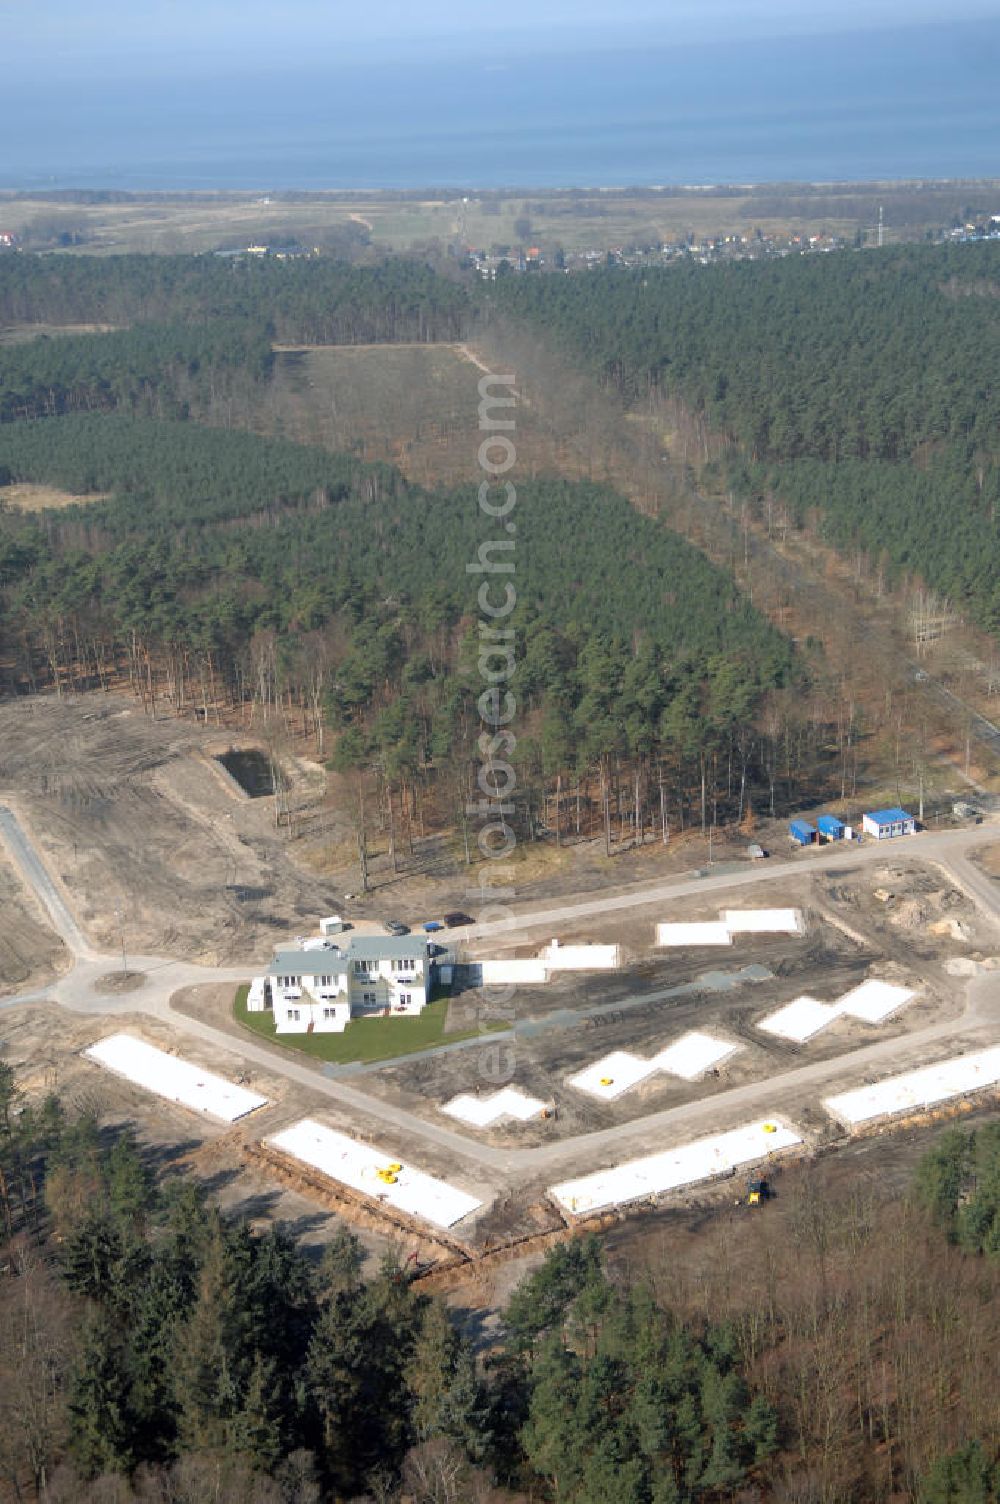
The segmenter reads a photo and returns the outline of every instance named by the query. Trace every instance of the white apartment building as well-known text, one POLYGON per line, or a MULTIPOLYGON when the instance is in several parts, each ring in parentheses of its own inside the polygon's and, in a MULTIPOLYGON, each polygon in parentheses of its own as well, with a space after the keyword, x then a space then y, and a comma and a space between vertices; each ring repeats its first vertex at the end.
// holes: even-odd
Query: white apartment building
POLYGON ((429 964, 426 938, 409 935, 401 937, 353 937, 345 955, 349 968, 349 993, 353 1015, 387 1012, 408 1015, 419 1014, 426 1004, 429 990, 429 964))
POLYGON ((343 1032, 351 1018, 347 961, 335 950, 297 950, 277 952, 264 978, 255 978, 248 996, 248 1011, 264 1011, 268 1005, 268 994, 278 1033, 343 1032))
POLYGON ((253 978, 247 1002, 248 1011, 257 1012, 272 1007, 277 1033, 344 1032, 352 1017, 419 1014, 426 1004, 430 988, 427 943, 425 937, 362 937, 353 937, 345 949, 333 948, 278 951, 265 976, 253 978))

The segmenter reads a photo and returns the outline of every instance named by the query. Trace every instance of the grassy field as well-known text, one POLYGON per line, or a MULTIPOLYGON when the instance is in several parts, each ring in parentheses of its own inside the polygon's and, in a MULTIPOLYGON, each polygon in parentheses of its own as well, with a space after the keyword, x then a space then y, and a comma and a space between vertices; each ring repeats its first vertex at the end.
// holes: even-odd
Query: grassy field
MULTIPOLYGON (((272 1012, 249 1014, 246 1005, 248 987, 244 985, 237 990, 234 1002, 234 1015, 237 1021, 265 1039, 324 1061, 341 1064, 364 1063, 391 1059, 426 1050, 441 1044, 450 1044, 478 1036, 480 1029, 444 1033, 449 1003, 445 997, 427 1005, 421 1014, 415 1017, 356 1019, 340 1034, 284 1035, 278 1038, 272 1012)), ((506 1026, 493 1023, 485 1032, 504 1030, 506 1026)))
POLYGON ((500 245, 537 244, 546 252, 560 246, 571 253, 689 235, 698 238, 760 228, 766 234, 825 233, 848 235, 873 225, 882 202, 890 237, 903 225, 919 234, 922 226, 947 223, 958 205, 993 201, 993 184, 957 184, 917 190, 905 184, 873 184, 808 188, 762 187, 722 191, 707 189, 654 192, 592 190, 568 194, 540 191, 418 199, 389 194, 332 194, 297 200, 242 194, 135 197, 122 203, 77 203, 39 198, 1 198, 4 224, 32 246, 52 246, 61 235, 80 239, 77 251, 106 253, 203 251, 234 248, 254 242, 297 242, 307 247, 359 244, 366 235, 376 247, 394 250, 448 245, 487 248, 500 245))
MULTIPOLYGON (((3 204, 4 225, 28 241, 61 235, 79 237, 78 251, 111 253, 140 252, 195 252, 234 248, 252 243, 294 241, 310 248, 348 237, 367 235, 376 247, 398 251, 437 244, 486 247, 524 243, 514 221, 528 219, 531 229, 529 241, 545 250, 561 245, 568 251, 604 248, 658 235, 671 238, 689 233, 699 236, 746 227, 746 198, 705 194, 690 197, 630 198, 624 194, 594 195, 566 200, 543 195, 416 200, 338 195, 300 202, 237 195, 180 199, 152 197, 119 204, 72 204, 20 198, 3 204)), ((762 227, 776 227, 769 218, 762 227)))
MULTIPOLYGON (((278 348, 274 378, 267 401, 253 421, 259 430, 397 465, 415 483, 431 486, 467 485, 477 479, 479 367, 476 352, 459 344, 278 348)), ((611 409, 603 395, 597 412, 588 394, 562 372, 555 411, 547 412, 531 393, 525 392, 517 413, 517 472, 523 477, 556 472, 570 476, 604 480, 611 474, 610 459, 614 448, 611 409)), ((518 367, 518 360, 505 358, 504 369, 518 367)))
MULTIPOLYGON (((353 453, 368 461, 383 460, 398 466, 411 480, 423 485, 466 485, 475 475, 480 435, 478 425, 478 383, 481 372, 461 345, 400 345, 323 347, 279 350, 267 417, 285 435, 334 450, 353 453)), ((534 412, 523 406, 518 415, 518 458, 523 470, 555 468, 551 438, 541 427, 534 412)))

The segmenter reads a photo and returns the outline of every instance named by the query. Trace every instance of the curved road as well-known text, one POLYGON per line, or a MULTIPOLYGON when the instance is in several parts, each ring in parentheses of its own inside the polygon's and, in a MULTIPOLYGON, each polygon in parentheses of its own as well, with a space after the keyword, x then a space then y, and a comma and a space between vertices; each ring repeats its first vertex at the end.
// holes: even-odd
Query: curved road
MULTIPOLYGON (((552 1172, 592 1170, 608 1160, 650 1151, 650 1138, 661 1130, 711 1131, 736 1108, 748 1115, 778 1112, 782 1098, 805 1087, 821 1092, 860 1084, 870 1075, 898 1065, 902 1049, 909 1055, 937 1043, 1000 1041, 1000 972, 978 974, 966 983, 966 1005, 962 1016, 931 1024, 902 1038, 885 1039, 835 1058, 803 1064, 766 1079, 652 1113, 641 1119, 533 1148, 496 1147, 383 1100, 342 1079, 331 1079, 281 1053, 172 1010, 169 999, 181 987, 220 982, 236 984, 246 980, 246 968, 206 968, 161 957, 134 955, 129 960, 147 978, 139 990, 118 996, 100 991, 99 979, 119 968, 118 957, 95 950, 82 933, 46 863, 11 810, 0 805, 0 835, 25 882, 37 896, 72 956, 68 973, 43 988, 2 999, 0 1009, 49 1000, 77 1013, 106 1015, 143 1013, 300 1085, 363 1117, 367 1129, 382 1137, 391 1128, 407 1146, 424 1143, 447 1151, 467 1180, 487 1196, 503 1186, 552 1172)), ((835 847, 739 872, 642 884, 616 895, 523 912, 514 919, 468 930, 467 935, 501 933, 611 913, 689 894, 749 886, 801 873, 811 860, 830 873, 891 856, 884 847, 872 843, 839 851, 835 847)), ((986 825, 964 830, 922 835, 906 840, 905 852, 940 866, 994 925, 1000 925, 1000 888, 967 858, 976 847, 998 839, 997 828, 986 825)))

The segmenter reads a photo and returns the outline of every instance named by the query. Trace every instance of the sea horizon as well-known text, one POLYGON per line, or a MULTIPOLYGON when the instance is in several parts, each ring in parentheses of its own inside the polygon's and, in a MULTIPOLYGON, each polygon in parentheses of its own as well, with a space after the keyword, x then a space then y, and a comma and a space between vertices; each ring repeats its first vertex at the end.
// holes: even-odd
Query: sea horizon
POLYGON ((54 79, 47 88, 15 75, 6 88, 6 109, 19 124, 0 147, 0 183, 7 192, 81 189, 144 192, 416 191, 668 188, 980 179, 1000 178, 1000 98, 995 84, 1000 18, 823 36, 577 51, 535 54, 492 50, 440 58, 376 60, 368 68, 339 57, 228 75, 197 70, 54 79))

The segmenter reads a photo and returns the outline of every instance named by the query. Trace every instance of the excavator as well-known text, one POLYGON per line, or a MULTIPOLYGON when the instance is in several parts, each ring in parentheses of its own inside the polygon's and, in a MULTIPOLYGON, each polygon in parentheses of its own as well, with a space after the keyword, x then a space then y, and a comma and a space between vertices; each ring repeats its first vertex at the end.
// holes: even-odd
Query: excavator
POLYGON ((746 1204, 750 1207, 759 1206, 770 1198, 771 1192, 769 1183, 765 1177, 754 1177, 749 1180, 747 1186, 746 1204))

